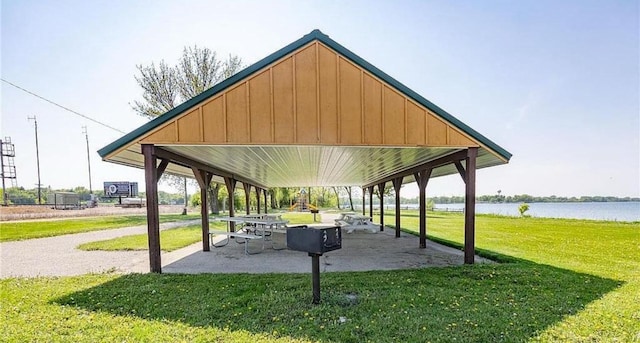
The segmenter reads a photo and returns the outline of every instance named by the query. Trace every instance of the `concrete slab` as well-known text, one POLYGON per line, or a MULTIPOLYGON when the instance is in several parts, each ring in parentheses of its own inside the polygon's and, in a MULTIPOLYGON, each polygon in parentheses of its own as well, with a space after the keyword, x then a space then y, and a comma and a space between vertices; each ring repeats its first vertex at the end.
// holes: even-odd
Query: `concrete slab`
MULTIPOLYGON (((418 237, 403 233, 396 239, 394 231, 388 228, 383 232, 376 233, 356 232, 349 234, 343 232, 343 240, 342 249, 329 252, 320 257, 321 272, 385 270, 460 265, 464 262, 463 252, 459 250, 428 241, 426 249, 420 249, 418 237)), ((162 256, 164 273, 309 273, 311 269, 311 260, 307 253, 289 250, 274 250, 271 246, 281 247, 286 245, 282 235, 277 235, 272 242, 265 242, 265 248, 259 253, 252 255, 244 255, 244 245, 232 241, 225 247, 213 248, 208 252, 202 252, 200 243, 162 256)), ((262 245, 261 241, 249 241, 251 251, 260 251, 262 245)), ((476 256, 475 263, 492 263, 489 260, 476 256)))

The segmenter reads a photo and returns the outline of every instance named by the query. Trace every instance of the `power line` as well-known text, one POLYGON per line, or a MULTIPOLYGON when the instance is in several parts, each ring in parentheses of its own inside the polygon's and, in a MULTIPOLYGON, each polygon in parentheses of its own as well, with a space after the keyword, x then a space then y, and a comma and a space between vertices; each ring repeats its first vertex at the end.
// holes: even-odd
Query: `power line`
POLYGON ((124 134, 125 132, 116 128, 85 115, 73 110, 41 96, 17 85, 4 79, 0 78, 0 80, 20 90, 47 102, 53 105, 79 116, 98 124, 113 130, 124 134))

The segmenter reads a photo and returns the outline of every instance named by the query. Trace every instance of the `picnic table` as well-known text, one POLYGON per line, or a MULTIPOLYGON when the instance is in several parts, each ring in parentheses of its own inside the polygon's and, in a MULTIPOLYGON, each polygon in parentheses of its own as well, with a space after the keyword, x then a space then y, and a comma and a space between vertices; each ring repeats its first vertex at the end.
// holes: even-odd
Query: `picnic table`
POLYGON ((262 247, 261 252, 265 247, 265 242, 271 237, 272 247, 277 250, 284 248, 276 248, 271 236, 275 233, 286 234, 286 228, 287 220, 282 220, 279 215, 246 215, 248 216, 228 217, 219 217, 214 220, 228 223, 226 231, 213 230, 209 232, 212 245, 216 248, 226 246, 229 242, 231 238, 235 239, 237 243, 245 244, 245 254, 249 255, 256 253, 248 251, 249 242, 253 240, 262 240, 262 247), (213 240, 215 236, 227 236, 222 241, 217 243, 213 240), (235 229, 237 225, 242 225, 241 229, 236 231, 235 229))
POLYGON ((373 222, 371 217, 351 212, 341 213, 339 218, 335 220, 336 225, 347 231, 347 233, 352 233, 356 230, 363 230, 368 231, 372 233, 377 233, 380 229, 380 225, 373 222))

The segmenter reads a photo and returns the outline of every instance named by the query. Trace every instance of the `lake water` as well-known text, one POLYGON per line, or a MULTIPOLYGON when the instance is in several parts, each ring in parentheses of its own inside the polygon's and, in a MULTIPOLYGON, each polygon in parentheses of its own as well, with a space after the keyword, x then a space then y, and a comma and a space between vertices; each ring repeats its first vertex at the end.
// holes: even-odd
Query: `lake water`
MULTIPOLYGON (((630 221, 640 221, 640 202, 585 202, 583 203, 529 203, 530 207, 526 213, 534 217, 561 218, 592 219, 599 220, 630 221)), ((498 214, 512 216, 520 216, 518 209, 521 204, 515 203, 501 203, 497 204, 481 203, 476 203, 476 213, 498 214)), ((440 204, 435 206, 436 208, 463 209, 465 204, 440 204)))
MULTIPOLYGON (((640 221, 640 202, 583 202, 581 203, 529 203, 530 208, 526 213, 534 217, 587 219, 621 221, 640 221)), ((491 214, 496 214, 510 216, 519 216, 519 203, 476 203, 476 213, 491 214)), ((436 204, 435 209, 441 209, 460 210, 464 208, 464 204, 436 204)), ((407 208, 418 209, 418 204, 402 204, 400 208, 407 208)), ((385 207, 389 210, 393 210, 393 205, 386 204, 385 207)))

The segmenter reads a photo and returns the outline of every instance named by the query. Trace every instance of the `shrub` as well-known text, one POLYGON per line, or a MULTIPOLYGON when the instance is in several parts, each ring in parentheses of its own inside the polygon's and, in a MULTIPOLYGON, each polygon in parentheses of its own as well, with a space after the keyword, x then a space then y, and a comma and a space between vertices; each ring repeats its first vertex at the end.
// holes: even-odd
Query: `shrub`
POLYGON ((529 204, 523 203, 519 206, 519 208, 518 209, 520 213, 520 215, 524 217, 526 212, 528 211, 530 207, 529 204))

